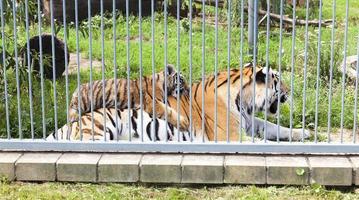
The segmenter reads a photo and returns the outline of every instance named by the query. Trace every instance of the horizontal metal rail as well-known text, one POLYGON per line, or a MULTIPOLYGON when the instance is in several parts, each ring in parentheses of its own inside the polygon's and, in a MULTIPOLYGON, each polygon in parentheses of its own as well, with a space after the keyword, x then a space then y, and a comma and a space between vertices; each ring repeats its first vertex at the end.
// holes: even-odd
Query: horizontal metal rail
POLYGON ((277 153, 286 154, 355 154, 359 154, 359 147, 355 144, 325 143, 315 143, 311 142, 305 143, 300 142, 284 143, 258 143, 244 142, 240 143, 214 142, 199 143, 183 142, 155 142, 151 143, 145 142, 129 142, 125 141, 113 142, 69 141, 63 142, 64 141, 51 142, 43 140, 22 140, 15 139, 11 140, 0 140, 0 146, 2 151, 50 151, 73 152, 142 152, 185 153, 254 153, 273 154, 277 153))

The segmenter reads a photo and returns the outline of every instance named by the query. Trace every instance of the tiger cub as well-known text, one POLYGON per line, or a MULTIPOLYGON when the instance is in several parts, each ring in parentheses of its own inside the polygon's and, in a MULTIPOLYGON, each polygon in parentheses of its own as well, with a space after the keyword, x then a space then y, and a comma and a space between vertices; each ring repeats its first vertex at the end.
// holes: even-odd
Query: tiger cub
MULTIPOLYGON (((178 83, 185 92, 188 87, 185 82, 183 76, 176 71, 173 65, 167 65, 167 75, 164 70, 156 74, 153 78, 153 75, 142 77, 142 86, 140 89, 140 80, 130 80, 129 85, 127 79, 109 79, 104 81, 100 80, 93 82, 91 87, 90 83, 83 84, 74 91, 70 104, 69 117, 71 123, 78 121, 81 117, 77 115, 79 107, 82 114, 90 112, 91 106, 91 100, 93 103, 93 110, 103 108, 103 99, 106 108, 115 108, 115 98, 117 98, 117 109, 135 109, 142 106, 143 110, 148 113, 153 113, 153 80, 155 87, 155 110, 156 118, 165 119, 166 107, 164 101, 166 96, 171 95, 177 88, 178 83), (143 96, 143 105, 140 105, 140 93, 141 89, 143 96), (127 90, 130 89, 130 105, 128 105, 128 101, 127 90), (167 87, 167 94, 165 94, 165 86, 167 87), (115 83, 117 86, 117 91, 115 91, 115 83), (92 88, 92 100, 90 94, 92 88), (80 94, 80 105, 78 99, 80 94), (165 78, 167 83, 166 86, 165 84, 165 78), (178 76, 181 78, 178 80, 178 76)), ((167 107, 167 112, 168 122, 174 125, 177 125, 177 111, 168 106, 167 107)), ((189 127, 189 123, 187 118, 180 116, 179 121, 179 127, 176 127, 181 131, 186 131, 189 127)))

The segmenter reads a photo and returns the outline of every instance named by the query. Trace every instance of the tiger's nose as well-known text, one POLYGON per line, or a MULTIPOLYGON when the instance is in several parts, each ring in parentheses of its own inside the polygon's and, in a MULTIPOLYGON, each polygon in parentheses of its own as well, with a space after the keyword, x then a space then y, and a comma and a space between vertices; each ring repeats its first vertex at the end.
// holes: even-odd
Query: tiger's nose
POLYGON ((287 95, 282 95, 280 99, 280 102, 283 103, 287 100, 287 95))

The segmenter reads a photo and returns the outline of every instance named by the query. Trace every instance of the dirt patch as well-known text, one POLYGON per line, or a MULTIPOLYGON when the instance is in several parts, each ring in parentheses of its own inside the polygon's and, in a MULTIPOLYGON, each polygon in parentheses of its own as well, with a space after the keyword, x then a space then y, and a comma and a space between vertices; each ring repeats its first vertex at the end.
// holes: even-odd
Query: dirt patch
MULTIPOLYGON (((353 141, 353 129, 343 129, 343 135, 340 128, 333 128, 330 133, 330 142, 337 143, 341 143, 341 141, 344 143, 352 143, 353 141)), ((317 138, 319 142, 327 142, 328 140, 328 135, 327 130, 320 130, 322 131, 318 131, 318 133, 317 138)), ((356 141, 359 141, 359 131, 357 128, 356 131, 356 141)), ((314 141, 314 130, 311 130, 311 140, 309 141, 314 141)))
MULTIPOLYGON (((353 142, 353 130, 351 129, 343 129, 343 141, 344 143, 348 143, 353 142)), ((330 138, 332 142, 341 142, 341 131, 342 130, 339 129, 331 131, 330 138)), ((356 141, 358 141, 359 139, 359 131, 357 128, 356 133, 356 141)), ((321 134, 327 135, 327 133, 323 133, 321 134)))
MULTIPOLYGON (((68 73, 71 74, 77 74, 78 67, 77 62, 77 54, 75 53, 71 53, 70 56, 70 60, 68 66, 68 73)), ((79 55, 79 59, 80 63, 79 63, 81 71, 82 70, 89 70, 90 68, 90 61, 88 58, 84 58, 84 56, 80 54, 79 55)), ((94 59, 92 59, 92 67, 94 71, 101 71, 102 67, 102 62, 94 59)))

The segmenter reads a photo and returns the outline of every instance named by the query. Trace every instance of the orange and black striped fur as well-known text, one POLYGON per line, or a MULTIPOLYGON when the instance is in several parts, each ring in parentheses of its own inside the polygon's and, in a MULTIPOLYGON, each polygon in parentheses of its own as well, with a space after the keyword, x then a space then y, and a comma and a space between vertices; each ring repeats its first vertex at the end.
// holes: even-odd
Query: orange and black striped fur
MULTIPOLYGON (((255 124, 251 124, 250 115, 254 112, 267 111, 274 114, 277 112, 278 100, 282 103, 287 100, 288 89, 284 83, 279 80, 279 76, 270 69, 266 68, 256 67, 256 74, 254 78, 254 68, 251 64, 247 64, 243 69, 242 75, 240 69, 231 69, 229 74, 225 71, 217 73, 217 86, 215 83, 215 76, 209 76, 205 79, 204 83, 200 82, 193 84, 191 89, 192 103, 192 134, 196 137, 202 138, 203 134, 211 141, 216 139, 223 141, 227 140, 227 109, 229 106, 229 125, 228 136, 231 141, 238 141, 240 136, 240 127, 246 128, 254 126, 256 128, 263 127, 263 121, 256 119, 255 124), (253 84, 255 84, 255 106, 253 111, 253 109, 253 84), (215 106, 217 106, 217 127, 215 127, 215 106), (217 105, 215 105, 215 87, 218 92, 217 105), (205 103, 204 101, 205 108, 202 107, 202 95, 204 95, 205 103), (202 110, 204 109, 205 116, 203 120, 202 116, 202 110), (227 89, 228 85, 230 88, 230 94, 228 95, 227 89), (247 124, 240 124, 240 117, 243 117, 242 123, 247 124), (202 130, 202 121, 204 121, 204 130, 202 130), (217 138, 215 136, 215 128, 217 128, 217 138), (202 86, 204 86, 204 94, 202 94, 202 86), (228 96, 230 103, 228 106, 228 96), (267 89, 267 97, 266 94, 266 87, 267 89)), ((190 118, 190 95, 182 95, 180 103, 180 114, 186 116, 189 121, 190 118)), ((169 96, 169 105, 174 109, 178 108, 176 98, 169 96)), ((276 133, 274 130, 275 124, 270 124, 271 132, 272 135, 276 133)))
MULTIPOLYGON (((78 88, 74 92, 71 100, 69 114, 71 123, 78 121, 80 117, 78 115, 78 110, 80 107, 81 113, 87 113, 91 111, 91 99, 93 104, 93 110, 101 108, 105 105, 105 108, 115 108, 115 99, 117 99, 117 109, 135 109, 141 107, 148 113, 153 113, 153 82, 155 86, 155 112, 156 118, 164 119, 166 107, 165 102, 164 104, 165 96, 171 95, 177 88, 177 83, 186 88, 187 87, 184 82, 178 83, 183 79, 182 74, 179 81, 178 79, 178 74, 172 65, 167 65, 167 74, 165 74, 165 70, 155 74, 154 80, 152 75, 148 76, 142 78, 142 88, 140 88, 140 80, 130 80, 129 85, 127 79, 117 79, 117 81, 110 79, 104 81, 100 80, 93 82, 92 87, 89 83, 83 84, 78 88), (141 89, 143 96, 143 105, 140 105, 140 93, 141 89), (128 96, 127 90, 130 89, 130 105, 128 105, 128 96), (165 78, 167 81, 167 94, 165 94, 165 78), (93 97, 91 98, 90 92, 92 90, 93 97), (117 91, 115 91, 115 83, 117 86, 117 91), (80 105, 79 102, 79 94, 80 96, 80 105)), ((177 125, 177 111, 167 106, 167 112, 168 122, 174 125, 177 125)), ((189 126, 187 118, 180 116, 179 125, 179 130, 182 131, 188 130, 189 126)))

